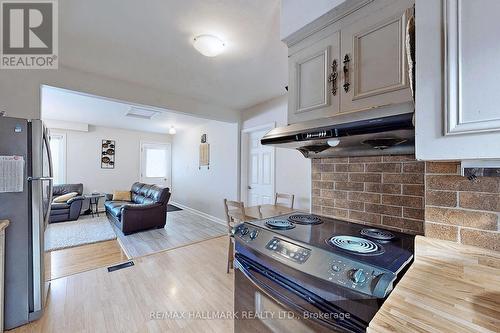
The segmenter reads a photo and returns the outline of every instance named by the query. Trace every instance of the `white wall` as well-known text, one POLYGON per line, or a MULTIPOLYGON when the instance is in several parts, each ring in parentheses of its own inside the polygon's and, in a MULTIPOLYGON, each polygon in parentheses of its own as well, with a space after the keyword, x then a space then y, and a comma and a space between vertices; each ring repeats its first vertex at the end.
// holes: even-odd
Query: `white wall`
MULTIPOLYGON (((281 148, 276 148, 276 191, 278 192, 295 194, 296 200, 295 208, 309 210, 310 206, 311 186, 311 160, 304 158, 302 154, 296 150, 281 148)), ((266 125, 275 121, 277 127, 286 126, 287 122, 287 96, 285 95, 257 105, 243 111, 242 116, 242 129, 246 129, 258 126, 266 125)))
POLYGON ((220 219, 224 219, 223 199, 226 198, 234 200, 238 200, 238 170, 239 166, 238 159, 238 124, 215 121, 209 121, 205 124, 180 131, 173 137, 173 147, 172 160, 173 168, 172 201, 220 219), (207 134, 207 141, 210 145, 210 169, 203 167, 199 170, 199 152, 200 138, 202 134, 207 134))
POLYGON ((346 0, 316 0, 312 1, 302 0, 281 0, 281 7, 280 36, 282 40, 303 27, 321 16, 345 1, 346 0))
POLYGON ((84 192, 88 193, 94 191, 109 193, 113 193, 114 190, 128 190, 134 182, 139 181, 140 175, 140 141, 160 142, 164 143, 172 141, 167 133, 163 135, 159 134, 112 128, 89 126, 89 132, 58 129, 51 129, 51 132, 66 133, 66 154, 67 158, 66 179, 66 183, 84 183, 84 192), (101 157, 101 140, 108 139, 116 141, 115 169, 101 169, 100 159, 101 157))

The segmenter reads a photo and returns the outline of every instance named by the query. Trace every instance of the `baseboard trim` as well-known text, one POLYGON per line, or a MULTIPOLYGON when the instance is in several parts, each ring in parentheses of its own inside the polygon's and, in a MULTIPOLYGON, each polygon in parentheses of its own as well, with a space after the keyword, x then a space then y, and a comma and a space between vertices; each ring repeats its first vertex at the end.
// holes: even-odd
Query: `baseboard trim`
POLYGON ((184 210, 188 211, 197 215, 208 219, 212 221, 223 225, 227 225, 227 222, 224 220, 213 216, 195 209, 184 205, 177 202, 171 202, 169 203, 180 208, 184 210))

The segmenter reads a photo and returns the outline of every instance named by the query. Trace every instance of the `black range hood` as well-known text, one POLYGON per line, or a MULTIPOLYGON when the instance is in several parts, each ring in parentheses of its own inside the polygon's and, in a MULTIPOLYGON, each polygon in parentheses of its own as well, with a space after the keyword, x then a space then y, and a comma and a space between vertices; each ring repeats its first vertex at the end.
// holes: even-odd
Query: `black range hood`
POLYGON ((295 124, 271 130, 261 140, 262 144, 285 148, 298 149, 306 158, 314 158, 338 156, 357 156, 413 154, 415 150, 414 146, 415 136, 413 119, 414 115, 412 105, 394 106, 347 114, 295 124))

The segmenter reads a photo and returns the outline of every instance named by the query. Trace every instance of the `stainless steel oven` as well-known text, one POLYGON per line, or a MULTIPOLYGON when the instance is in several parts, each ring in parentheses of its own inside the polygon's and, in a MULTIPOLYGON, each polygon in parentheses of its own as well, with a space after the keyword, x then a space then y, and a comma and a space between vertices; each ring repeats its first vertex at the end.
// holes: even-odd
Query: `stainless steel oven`
POLYGON ((312 215, 293 213, 272 218, 246 222, 237 227, 234 234, 235 242, 235 333, 274 332, 365 332, 369 324, 412 259, 413 236, 377 228, 372 228, 348 222, 312 215))
POLYGON ((262 265, 242 255, 236 254, 235 265, 235 310, 238 317, 235 321, 235 332, 342 332, 364 332, 367 323, 357 318, 306 289, 302 286, 266 268, 262 265))

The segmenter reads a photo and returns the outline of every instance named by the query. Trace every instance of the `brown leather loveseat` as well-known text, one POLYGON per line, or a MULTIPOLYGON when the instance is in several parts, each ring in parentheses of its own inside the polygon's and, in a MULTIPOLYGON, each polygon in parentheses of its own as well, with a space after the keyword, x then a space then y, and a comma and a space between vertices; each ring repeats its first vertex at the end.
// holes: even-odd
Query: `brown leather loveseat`
POLYGON ((162 228, 166 225, 167 211, 167 204, 171 194, 168 188, 136 182, 131 186, 131 197, 132 201, 113 201, 109 196, 104 204, 108 218, 126 235, 139 231, 154 228, 162 228))

